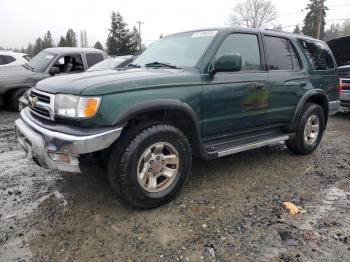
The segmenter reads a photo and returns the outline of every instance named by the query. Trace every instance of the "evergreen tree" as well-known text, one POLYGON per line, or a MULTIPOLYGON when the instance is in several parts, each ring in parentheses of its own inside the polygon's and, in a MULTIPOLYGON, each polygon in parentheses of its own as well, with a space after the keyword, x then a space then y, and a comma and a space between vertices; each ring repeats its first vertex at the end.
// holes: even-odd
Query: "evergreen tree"
POLYGON ((59 42, 58 43, 58 47, 66 47, 67 46, 66 41, 66 39, 62 36, 61 35, 59 42))
POLYGON ((273 27, 274 30, 281 31, 283 30, 283 28, 281 24, 278 25, 273 27))
POLYGON ((134 53, 138 51, 140 51, 141 45, 140 47, 141 41, 141 39, 138 31, 135 26, 134 26, 132 31, 130 35, 130 53, 134 53))
POLYGON ((103 46, 102 46, 101 42, 97 41, 94 46, 94 48, 102 50, 104 50, 103 46))
POLYGON ((317 19, 321 19, 320 39, 323 39, 324 35, 324 30, 326 22, 325 21, 327 7, 325 7, 323 3, 326 1, 324 0, 310 0, 310 2, 305 9, 309 10, 304 20, 304 26, 302 30, 302 32, 306 35, 308 35, 316 38, 318 30, 317 25, 319 20, 317 19), (320 14, 321 12, 321 16, 320 18, 320 14))
POLYGON ((77 42, 76 33, 72 30, 74 29, 68 29, 68 32, 67 30, 65 41, 66 39, 66 46, 69 47, 77 47, 77 42))
POLYGON ((54 46, 54 42, 50 31, 46 31, 48 32, 44 35, 43 42, 43 49, 52 47, 54 46))
POLYGON ((345 35, 350 35, 350 20, 346 20, 346 22, 345 20, 342 26, 342 34, 345 35))
POLYGON ((87 33, 85 29, 84 32, 83 36, 84 40, 84 47, 88 47, 89 46, 88 43, 87 33))
POLYGON ((126 55, 130 53, 130 40, 131 36, 130 32, 127 27, 127 25, 124 21, 123 18, 119 12, 115 13, 116 12, 112 12, 111 19, 111 27, 109 30, 109 34, 107 40, 107 51, 109 55, 126 55))
POLYGON ((33 49, 33 55, 35 55, 39 53, 40 51, 44 49, 43 46, 43 41, 41 37, 38 37, 35 42, 33 49))
POLYGON ((340 36, 341 34, 341 27, 339 23, 335 24, 332 24, 329 29, 325 30, 324 35, 324 41, 328 41, 335 38, 340 36))
POLYGON ((296 26, 293 31, 293 33, 300 34, 301 33, 301 29, 300 29, 299 25, 296 25, 296 26))
POLYGON ((88 42, 86 30, 81 30, 80 33, 80 47, 84 47, 82 48, 88 47, 88 42))
POLYGON ((32 43, 28 43, 27 49, 26 50, 26 54, 27 52, 28 56, 33 57, 34 55, 34 49, 32 43))

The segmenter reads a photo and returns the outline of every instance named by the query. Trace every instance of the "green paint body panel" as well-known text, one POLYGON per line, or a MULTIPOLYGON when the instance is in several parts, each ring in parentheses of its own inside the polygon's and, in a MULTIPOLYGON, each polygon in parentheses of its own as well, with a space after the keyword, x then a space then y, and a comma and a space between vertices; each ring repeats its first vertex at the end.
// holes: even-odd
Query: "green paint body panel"
POLYGON ((188 105, 196 115, 202 139, 218 136, 225 133, 238 133, 257 128, 267 128, 272 125, 288 125, 292 120, 293 116, 298 108, 298 103, 309 90, 318 89, 324 93, 329 101, 338 100, 337 85, 339 80, 337 69, 323 72, 312 70, 304 54, 296 40, 298 36, 269 31, 261 31, 237 28, 228 28, 224 29, 217 29, 219 32, 201 59, 196 67, 180 69, 160 68, 150 68, 130 69, 123 71, 111 71, 90 72, 51 78, 38 83, 37 89, 51 93, 65 93, 86 96, 102 96, 102 102, 96 115, 91 119, 81 120, 80 124, 86 126, 111 126, 126 123, 118 123, 118 117, 124 112, 143 102, 152 101, 159 99, 172 99, 188 105), (221 72, 210 74, 210 66, 220 45, 226 36, 235 32, 255 34, 259 37, 262 67, 260 71, 252 72, 221 72), (286 37, 294 44, 303 66, 300 71, 267 71, 262 38, 264 34, 286 37))

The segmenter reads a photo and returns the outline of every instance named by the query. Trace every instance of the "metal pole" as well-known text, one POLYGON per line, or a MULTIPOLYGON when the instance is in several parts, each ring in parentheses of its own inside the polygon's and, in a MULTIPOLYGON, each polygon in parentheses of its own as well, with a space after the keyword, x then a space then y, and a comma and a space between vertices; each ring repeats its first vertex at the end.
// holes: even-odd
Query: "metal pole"
POLYGON ((322 18, 324 7, 324 1, 326 0, 319 0, 320 2, 319 6, 319 10, 317 22, 317 27, 316 38, 319 39, 320 39, 321 34, 322 18))
POLYGON ((139 28, 139 50, 141 51, 142 50, 142 46, 141 33, 141 25, 144 24, 143 22, 139 21, 137 21, 139 28))

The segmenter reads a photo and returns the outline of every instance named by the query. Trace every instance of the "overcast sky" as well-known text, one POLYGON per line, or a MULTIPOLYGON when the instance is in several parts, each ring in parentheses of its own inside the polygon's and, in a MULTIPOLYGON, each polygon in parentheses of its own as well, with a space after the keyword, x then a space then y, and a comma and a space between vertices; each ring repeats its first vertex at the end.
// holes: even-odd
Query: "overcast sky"
MULTIPOLYGON (((0 47, 26 47, 29 41, 34 42, 37 37, 43 36, 46 31, 50 30, 56 43, 60 36, 65 34, 68 28, 72 28, 77 32, 87 30, 89 45, 93 46, 96 41, 101 41, 104 46, 105 44, 110 24, 110 15, 112 11, 119 11, 131 28, 140 20, 145 23, 142 26, 142 38, 147 45, 158 38, 161 34, 165 35, 186 30, 218 26, 225 26, 232 9, 239 0, 201 0, 197 1, 191 0, 176 0, 172 1, 162 0, 102 0, 98 1, 78 0, 61 0, 57 1, 39 0, 0 0, 0 47)), ((282 24, 285 31, 292 31, 294 27, 289 25, 301 24, 307 12, 301 10, 305 8, 309 0, 272 0, 279 14, 276 24, 282 24)), ((327 13, 327 20, 329 24, 337 19, 350 18, 350 0, 326 0, 326 4, 330 9, 327 13)))

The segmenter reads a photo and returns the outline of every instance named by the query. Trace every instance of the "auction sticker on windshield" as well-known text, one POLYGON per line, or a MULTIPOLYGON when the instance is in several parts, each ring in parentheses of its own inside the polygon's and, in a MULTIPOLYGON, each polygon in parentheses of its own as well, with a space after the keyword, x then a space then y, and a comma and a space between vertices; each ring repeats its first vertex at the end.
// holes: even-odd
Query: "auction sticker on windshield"
POLYGON ((201 31, 193 33, 192 37, 211 37, 216 35, 218 31, 201 31))

